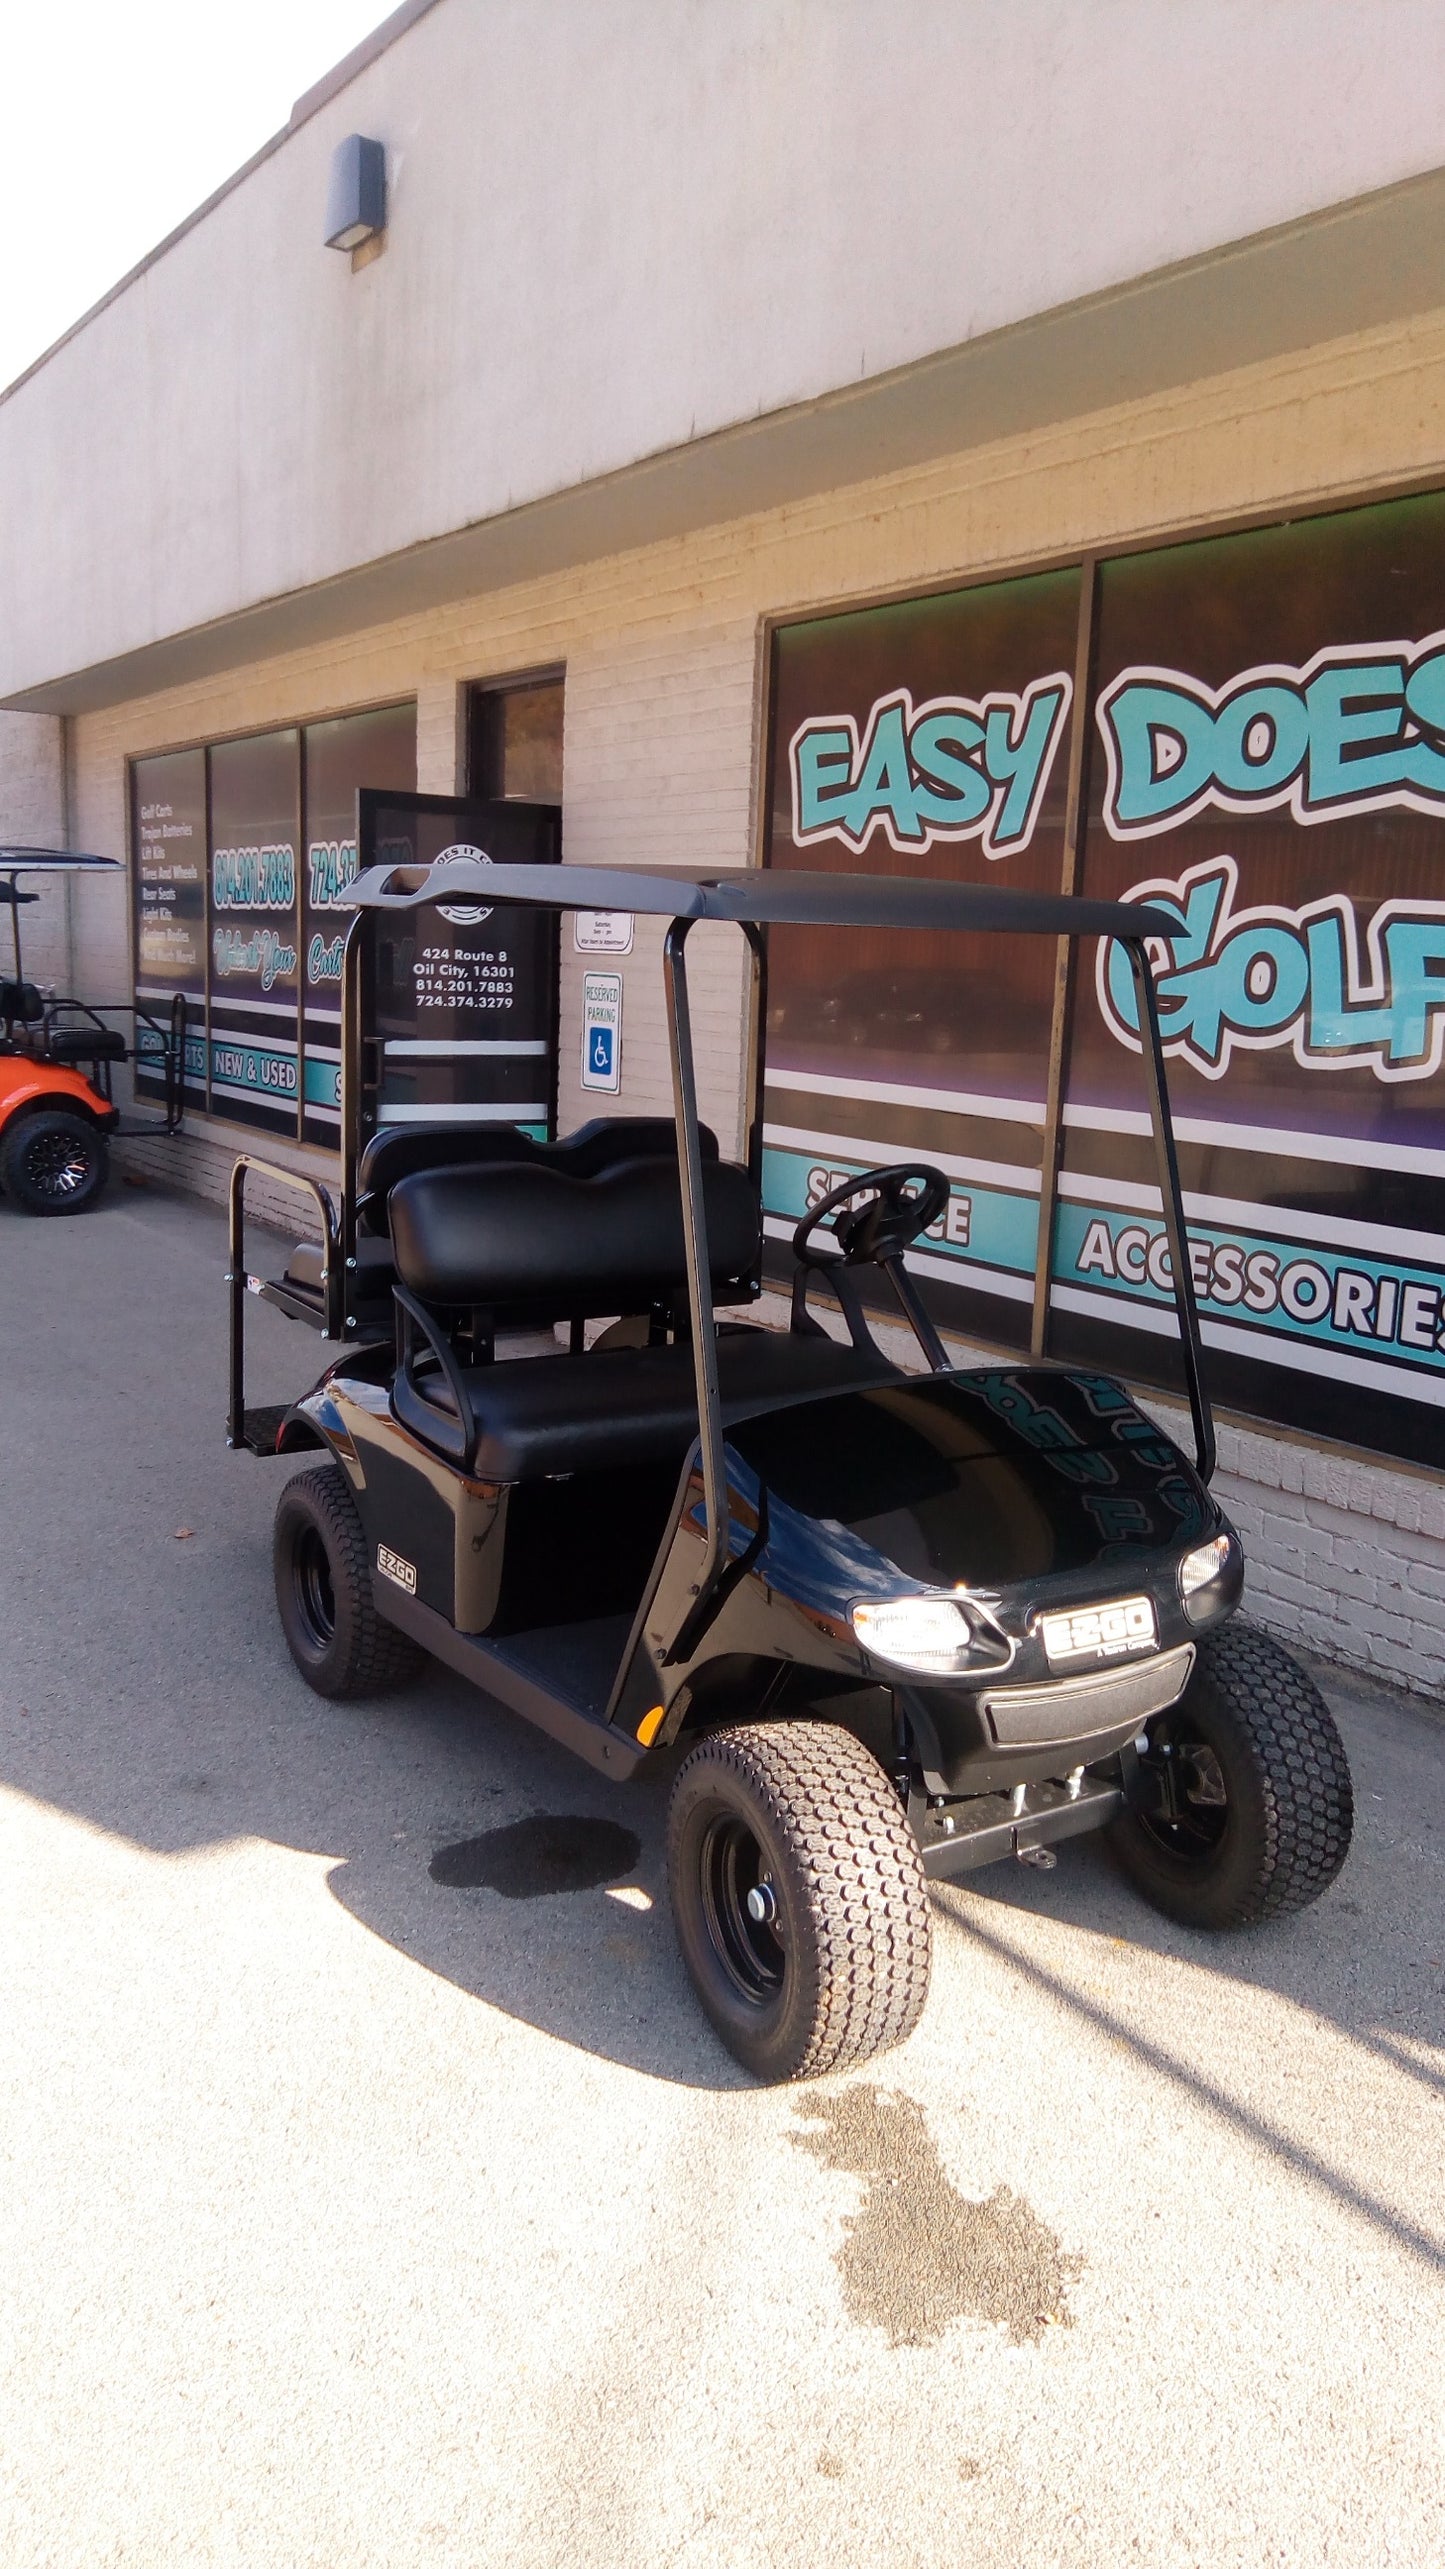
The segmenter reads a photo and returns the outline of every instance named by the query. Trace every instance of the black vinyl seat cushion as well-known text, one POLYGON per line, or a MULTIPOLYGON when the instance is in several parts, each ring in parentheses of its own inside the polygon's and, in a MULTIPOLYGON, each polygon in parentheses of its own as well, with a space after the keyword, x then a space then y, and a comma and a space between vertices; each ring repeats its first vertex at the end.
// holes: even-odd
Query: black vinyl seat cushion
POLYGON ((48 1058, 58 1064, 86 1061, 124 1061, 127 1057, 127 1043, 120 1030, 71 1025, 64 1027, 52 1026, 47 1032, 45 1049, 48 1058))
MULTIPOLYGON (((636 1159, 581 1179, 544 1164, 421 1171, 396 1183, 389 1202, 391 1235, 398 1283, 432 1309, 503 1306, 525 1312, 538 1324, 555 1317, 641 1311, 681 1290, 687 1282, 680 1183, 675 1161, 636 1159)), ((712 1161, 703 1167, 703 1197, 714 1291, 739 1298, 760 1254, 761 1223, 756 1191, 745 1169, 712 1161)))
MULTIPOLYGON (((559 1143, 541 1145, 514 1126, 477 1127, 466 1130, 400 1126, 383 1128, 367 1142, 358 1165, 357 1270, 352 1299, 359 1304, 388 1300, 396 1271, 387 1219, 389 1192, 404 1179, 420 1175, 460 1178, 512 1168, 547 1168, 574 1180, 585 1181, 640 1158, 675 1166, 676 1128, 667 1118, 616 1117, 595 1119, 559 1143)), ((320 1302, 321 1248, 318 1242, 302 1242, 291 1252, 283 1282, 320 1302)), ((717 1163, 718 1145, 710 1129, 700 1127, 704 1161, 717 1163)), ((559 1316, 570 1316, 570 1303, 559 1316)))
MULTIPOLYGON (((512 1483, 651 1462, 681 1463, 698 1432, 693 1350, 685 1344, 510 1361, 466 1369, 462 1377, 478 1428, 464 1468, 482 1480, 512 1483)), ((899 1379, 897 1371, 883 1356, 872 1357, 830 1339, 793 1336, 759 1327, 721 1333, 716 1346, 724 1423, 843 1390, 855 1390, 899 1379)), ((393 1386, 392 1407, 399 1421, 427 1441, 435 1441, 436 1415, 427 1416, 429 1402, 452 1420, 456 1412, 439 1370, 424 1377, 426 1400, 400 1375, 393 1386)))
MULTIPOLYGON (((571 1135, 550 1143, 538 1142, 515 1125, 463 1126, 388 1125, 375 1132, 364 1145, 356 1169, 358 1230, 385 1233, 390 1190, 404 1178, 422 1172, 463 1167, 547 1166, 577 1178, 589 1178, 633 1158, 676 1158, 676 1128, 671 1119, 656 1117, 604 1117, 592 1119, 571 1135)), ((718 1159, 717 1139, 707 1126, 699 1127, 703 1159, 718 1159)))
POLYGON ((39 988, 31 982, 0 978, 0 1019, 27 1025, 40 1023, 45 1013, 45 1000, 39 988))

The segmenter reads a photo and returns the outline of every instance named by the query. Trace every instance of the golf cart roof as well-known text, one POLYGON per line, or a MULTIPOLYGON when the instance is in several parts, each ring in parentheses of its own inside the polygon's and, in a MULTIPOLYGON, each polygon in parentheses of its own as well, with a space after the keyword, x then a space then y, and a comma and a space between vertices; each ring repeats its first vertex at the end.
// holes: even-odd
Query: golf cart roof
POLYGON ((9 876, 34 872, 56 872, 60 873, 123 870, 121 860, 109 856, 28 846, 0 845, 0 873, 9 876))
POLYGON ((964 884, 924 879, 740 868, 734 872, 685 868, 605 868, 580 865, 495 865, 474 857, 448 857, 427 865, 373 866, 349 886, 348 901, 362 909, 401 910, 448 898, 569 910, 615 910, 675 919, 940 931, 992 931, 1139 939, 1177 933, 1178 920, 1142 905, 1033 893, 990 884, 964 884))

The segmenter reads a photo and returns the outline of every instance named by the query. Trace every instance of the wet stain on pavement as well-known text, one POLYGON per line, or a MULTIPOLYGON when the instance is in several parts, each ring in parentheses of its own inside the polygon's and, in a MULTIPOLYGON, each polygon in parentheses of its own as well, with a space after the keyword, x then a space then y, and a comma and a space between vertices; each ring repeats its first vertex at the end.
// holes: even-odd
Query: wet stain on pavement
POLYGON ((791 2134, 794 2143, 833 2168, 864 2179, 863 2203, 847 2219, 845 2240, 837 2255, 846 2310, 855 2323, 880 2328, 892 2347, 935 2344, 952 2321, 965 2316, 1003 2326, 1013 2344, 1037 2341, 1048 2326, 1073 2324, 1064 2293, 1081 2268, 1021 2197, 1001 2185, 983 2202, 969 2199, 952 2186, 918 2103, 904 2094, 861 2085, 797 2102, 799 2117, 823 2128, 791 2134))
POLYGON ((552 1816, 543 1814, 506 1825, 438 1850, 428 1867, 433 1880, 449 1888, 487 1888, 513 1900, 598 1888, 634 1870, 640 1856, 640 1840, 634 1832, 612 1821, 579 1816, 552 1816))

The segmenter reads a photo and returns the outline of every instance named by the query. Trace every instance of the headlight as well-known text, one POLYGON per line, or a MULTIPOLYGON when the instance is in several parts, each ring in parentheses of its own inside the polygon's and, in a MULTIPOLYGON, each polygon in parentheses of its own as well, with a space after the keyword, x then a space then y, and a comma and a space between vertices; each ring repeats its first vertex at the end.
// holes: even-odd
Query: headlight
POLYGON ((1206 1597, 1199 1597, 1199 1592, 1220 1578, 1231 1560, 1232 1539, 1225 1533, 1188 1554, 1181 1563, 1179 1574, 1180 1595, 1186 1614, 1194 1621, 1206 1612, 1213 1601, 1206 1597), (1197 1607, 1192 1602, 1197 1596, 1199 1600, 1197 1607))
POLYGON ((974 1630, 962 1607, 945 1598, 923 1596, 855 1606, 851 1618, 856 1638, 870 1652, 901 1667, 937 1675, 954 1674, 968 1665, 973 1654, 974 1630))

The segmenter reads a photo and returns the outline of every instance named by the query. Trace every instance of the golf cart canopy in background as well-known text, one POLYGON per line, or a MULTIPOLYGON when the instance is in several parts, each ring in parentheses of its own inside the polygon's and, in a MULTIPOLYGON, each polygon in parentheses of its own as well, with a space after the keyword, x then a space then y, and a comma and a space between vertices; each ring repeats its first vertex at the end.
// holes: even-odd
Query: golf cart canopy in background
POLYGON ((670 920, 664 951, 690 1305, 709 1543, 701 1594, 715 1585, 729 1556, 728 1504, 703 1202, 702 1160, 684 947, 698 921, 736 924, 747 938, 754 962, 755 1042, 748 1094, 749 1167, 756 1181, 761 1173, 762 1054, 766 1016, 766 929, 774 924, 1031 934, 1073 939, 1096 936, 1119 942, 1128 954, 1138 996, 1143 1060, 1199 1476, 1210 1479, 1216 1452, 1212 1417, 1203 1384, 1200 1339, 1156 1001, 1145 941, 1171 935, 1176 922, 1148 906, 919 879, 739 869, 735 874, 683 867, 511 866, 460 855, 427 864, 374 865, 357 876, 348 893, 358 912, 347 943, 358 951, 368 914, 405 911, 441 899, 564 910, 621 910, 670 920))
POLYGON ((0 871, 7 875, 36 871, 45 872, 123 871, 121 859, 82 852, 46 849, 30 846, 0 845, 0 871))
POLYGON ((80 852, 48 850, 36 847, 0 845, 0 904, 11 908, 15 981, 23 980, 18 912, 21 904, 38 901, 38 893, 18 889, 18 878, 26 873, 67 874, 125 871, 119 859, 80 852))
POLYGON ((160 1071, 164 1081, 164 1131, 179 1131, 184 1111, 185 997, 177 993, 166 1020, 134 1002, 106 1001, 94 1006, 71 996, 45 995, 25 981, 20 909, 39 900, 39 892, 22 888, 22 878, 33 875, 74 876, 126 874, 121 859, 87 852, 0 843, 0 908, 10 910, 11 973, 0 977, 0 1021, 7 1055, 13 1055, 15 1028, 37 1061, 78 1074, 85 1070, 95 1091, 93 1105, 115 1128, 111 1090, 111 1067, 130 1058, 160 1071), (133 1020, 134 1036, 130 1042, 106 1020, 119 1015, 133 1020))

